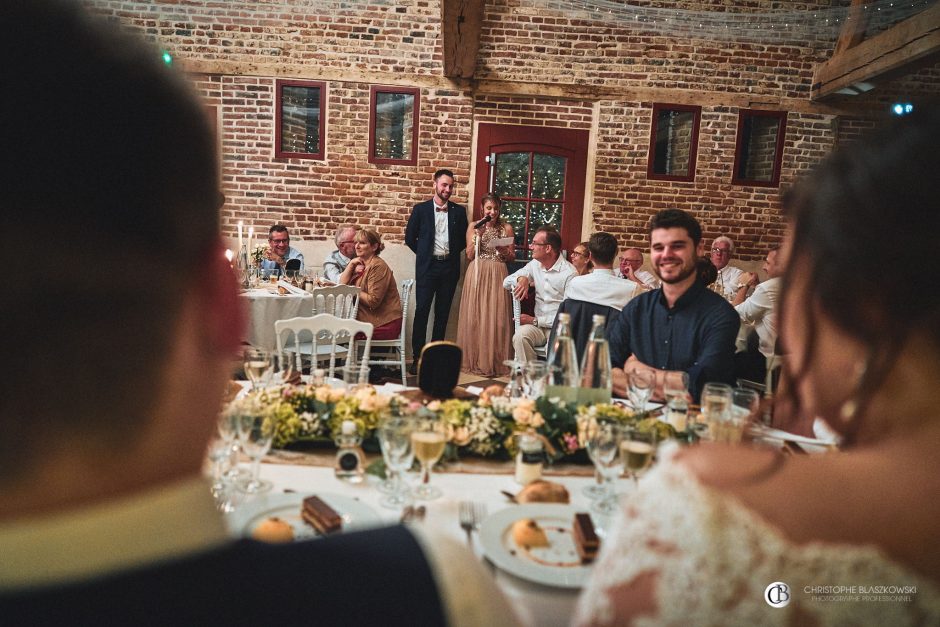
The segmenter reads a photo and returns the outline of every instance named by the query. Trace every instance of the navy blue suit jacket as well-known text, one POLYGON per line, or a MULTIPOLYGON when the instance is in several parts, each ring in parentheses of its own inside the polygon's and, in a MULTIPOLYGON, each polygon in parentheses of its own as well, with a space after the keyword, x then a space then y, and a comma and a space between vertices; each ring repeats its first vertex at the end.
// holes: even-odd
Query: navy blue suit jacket
MULTIPOLYGON (((434 223, 434 200, 428 200, 414 206, 408 221, 405 234, 405 243, 416 255, 416 276, 419 280, 428 273, 433 256, 435 228, 434 223)), ((466 249, 466 232, 469 227, 465 207, 461 205, 448 201, 448 231, 450 259, 448 261, 452 266, 455 277, 459 277, 460 267, 460 253, 466 249)))
POLYGON ((404 527, 397 526, 284 545, 270 545, 247 539, 235 541, 214 550, 92 580, 11 593, 0 591, 0 625, 56 625, 213 626, 228 627, 270 625, 279 627, 325 625, 443 625, 447 622, 432 573, 416 540, 404 527))

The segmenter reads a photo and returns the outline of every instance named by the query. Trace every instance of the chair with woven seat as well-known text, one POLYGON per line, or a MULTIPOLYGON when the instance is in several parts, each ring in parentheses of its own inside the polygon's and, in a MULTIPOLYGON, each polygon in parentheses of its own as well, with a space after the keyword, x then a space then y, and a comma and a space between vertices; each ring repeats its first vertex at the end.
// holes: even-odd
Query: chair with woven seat
POLYGON ((355 319, 357 315, 360 292, 360 288, 353 285, 337 285, 335 286, 315 288, 312 293, 313 297, 313 304, 312 315, 328 313, 343 319, 355 319))
MULTIPOLYGON (((519 300, 513 294, 512 299, 512 308, 514 328, 514 333, 519 331, 521 324, 521 301, 519 300)), ((548 348, 548 342, 544 345, 533 348, 538 359, 544 360, 547 358, 548 348)))
POLYGON ((372 349, 378 348, 389 349, 382 357, 374 356, 366 359, 369 366, 396 366, 400 368, 402 380, 402 385, 407 385, 406 356, 406 334, 408 327, 409 299, 415 283, 415 279, 408 279, 401 282, 400 295, 402 306, 402 327, 398 338, 387 340, 372 340, 372 349))
POLYGON ((278 351, 290 353, 294 356, 297 370, 302 371, 304 357, 312 363, 328 362, 327 376, 334 377, 337 359, 345 360, 345 365, 356 365, 357 344, 362 346, 362 365, 365 366, 369 360, 373 327, 371 323, 342 318, 329 314, 320 314, 310 317, 298 317, 276 321, 275 326, 278 351), (364 335, 364 339, 353 340, 359 332, 364 335))

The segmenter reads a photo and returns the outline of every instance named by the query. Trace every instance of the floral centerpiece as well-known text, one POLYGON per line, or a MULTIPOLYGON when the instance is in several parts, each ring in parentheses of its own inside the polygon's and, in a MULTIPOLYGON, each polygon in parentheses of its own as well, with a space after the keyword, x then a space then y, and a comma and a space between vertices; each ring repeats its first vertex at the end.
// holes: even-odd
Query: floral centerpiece
POLYGON ((266 418, 275 424, 274 447, 279 448, 302 442, 333 442, 339 433, 343 421, 352 420, 365 440, 374 442, 375 432, 382 418, 388 415, 438 416, 446 425, 448 442, 455 452, 494 458, 511 458, 517 451, 516 436, 522 433, 534 434, 541 439, 550 458, 554 460, 580 455, 585 446, 584 425, 593 421, 610 421, 633 425, 642 430, 658 430, 660 438, 676 436, 671 426, 645 414, 637 414, 619 405, 611 404, 576 405, 545 396, 537 399, 510 398, 485 393, 476 401, 451 399, 424 404, 395 395, 381 394, 373 386, 363 386, 350 391, 312 384, 300 386, 285 385, 254 392, 232 403, 258 402, 266 418))
POLYGON ((260 267, 265 257, 266 246, 257 246, 249 253, 252 264, 255 267, 260 267))

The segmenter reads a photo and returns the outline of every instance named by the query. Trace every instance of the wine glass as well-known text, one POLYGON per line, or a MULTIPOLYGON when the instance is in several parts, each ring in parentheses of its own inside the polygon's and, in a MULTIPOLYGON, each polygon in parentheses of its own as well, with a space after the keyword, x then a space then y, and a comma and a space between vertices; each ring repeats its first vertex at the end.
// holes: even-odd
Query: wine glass
POLYGON ((583 488, 581 493, 591 499, 595 499, 606 495, 606 489, 604 485, 604 479, 594 459, 592 450, 586 446, 588 442, 596 430, 598 423, 596 419, 590 416, 584 416, 580 415, 577 417, 578 439, 579 443, 587 449, 589 457, 595 466, 595 479, 596 483, 583 488))
POLYGON ((510 368, 509 381, 504 390, 504 395, 508 398, 513 399, 522 397, 524 392, 523 385, 523 373, 524 363, 517 360, 505 360, 502 364, 510 368))
POLYGON ((265 386, 270 378, 273 365, 272 357, 270 352, 264 349, 254 348, 248 348, 243 352, 244 366, 244 370, 246 375, 251 383, 252 390, 255 391, 265 386))
POLYGON ((345 365, 340 369, 342 379, 348 392, 352 393, 362 387, 368 385, 369 381, 369 374, 370 368, 364 363, 360 365, 345 365))
POLYGON ((412 419, 405 417, 390 417, 383 422, 378 430, 378 437, 384 460, 390 476, 391 488, 387 494, 380 501, 381 506, 396 509, 403 507, 412 501, 401 475, 410 468, 413 462, 415 454, 412 442, 412 435, 415 425, 412 419))
POLYGON ((587 444, 588 452, 597 469, 604 478, 604 496, 596 500, 592 506, 593 510, 605 515, 615 512, 617 508, 617 501, 613 482, 621 474, 623 467, 623 459, 620 453, 620 446, 623 436, 623 428, 618 423, 608 422, 603 422, 598 424, 587 444))
POLYGON ((430 476, 433 465, 440 459, 445 449, 446 441, 445 426, 443 422, 435 418, 425 418, 419 420, 414 430, 411 434, 411 438, 415 456, 421 463, 422 474, 421 483, 413 491, 415 498, 426 500, 432 500, 441 497, 441 491, 434 486, 430 486, 430 476))
POLYGON ((300 372, 297 366, 297 354, 290 351, 277 351, 273 353, 274 365, 274 370, 272 380, 278 385, 300 384, 300 372))
POLYGON ((264 455, 270 450, 276 430, 275 422, 269 418, 265 416, 260 403, 253 399, 240 402, 236 411, 238 436, 241 448, 250 459, 252 464, 251 476, 248 480, 239 482, 238 486, 241 491, 250 494, 256 494, 268 491, 273 487, 270 481, 260 479, 260 462, 264 455))
POLYGON ((526 362, 523 372, 524 385, 526 397, 534 400, 544 395, 547 377, 550 371, 550 366, 545 362, 535 360, 526 362))
POLYGON ((757 391, 749 388, 737 387, 732 390, 732 407, 728 422, 729 426, 727 430, 727 441, 734 444, 739 443, 748 424, 756 421, 760 407, 760 397, 757 391))
POLYGON ((687 431, 688 424, 688 395, 689 375, 683 371, 666 371, 664 375, 664 382, 663 391, 667 405, 666 420, 679 432, 687 431))
POLYGON ((701 397, 702 412, 708 427, 708 435, 710 439, 717 441, 726 441, 725 428, 731 413, 732 397, 732 389, 729 385, 722 383, 705 383, 701 397))
POLYGON ((645 369, 636 369, 628 372, 628 396, 634 411, 640 413, 645 412, 647 402, 652 394, 655 381, 655 376, 652 371, 645 369))
POLYGON ((624 465, 634 481, 634 485, 638 485, 638 479, 652 463, 657 443, 657 435, 655 429, 647 431, 641 431, 635 428, 628 428, 620 445, 624 465))
POLYGON ((212 464, 212 482, 210 486, 210 492, 215 502, 217 511, 224 513, 231 513, 235 508, 233 481, 228 477, 232 460, 232 441, 226 442, 221 436, 210 442, 207 454, 208 459, 212 464))
POLYGON ((221 441, 228 449, 226 468, 223 473, 223 480, 232 483, 247 476, 247 471, 238 467, 238 453, 240 449, 237 426, 238 418, 237 404, 234 403, 221 413, 217 422, 218 433, 221 441))

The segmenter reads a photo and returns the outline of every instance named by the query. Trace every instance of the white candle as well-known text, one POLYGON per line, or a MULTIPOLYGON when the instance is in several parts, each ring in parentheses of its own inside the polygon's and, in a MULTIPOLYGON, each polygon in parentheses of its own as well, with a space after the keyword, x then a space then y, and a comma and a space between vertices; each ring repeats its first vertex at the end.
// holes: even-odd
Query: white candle
POLYGON ((239 221, 237 226, 238 228, 238 246, 239 252, 243 245, 243 221, 239 221))
POLYGON ((249 257, 251 256, 254 246, 253 244, 254 230, 253 226, 250 226, 248 230, 248 249, 249 257))

